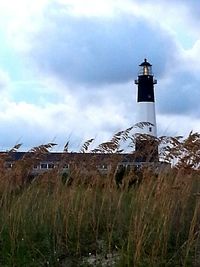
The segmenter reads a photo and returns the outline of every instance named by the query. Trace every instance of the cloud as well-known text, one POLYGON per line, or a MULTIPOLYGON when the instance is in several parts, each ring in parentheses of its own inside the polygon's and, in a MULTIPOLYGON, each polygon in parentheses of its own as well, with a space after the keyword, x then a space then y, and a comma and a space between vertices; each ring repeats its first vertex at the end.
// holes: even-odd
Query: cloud
POLYGON ((10 82, 10 78, 8 73, 1 69, 0 70, 0 91, 4 90, 9 86, 10 82))
POLYGON ((178 73, 174 73, 174 76, 161 88, 162 92, 158 93, 157 104, 158 102, 158 110, 160 113, 171 114, 183 114, 187 115, 200 116, 200 111, 199 102, 200 96, 199 87, 200 79, 196 79, 196 78, 192 73, 188 72, 180 72, 178 73))
POLYGON ((71 93, 66 90, 62 102, 53 103, 47 102, 41 106, 32 103, 22 102, 16 102, 11 100, 6 97, 2 99, 0 109, 0 115, 1 149, 10 149, 15 143, 23 143, 23 149, 27 149, 31 147, 46 143, 53 141, 60 145, 56 149, 61 150, 68 139, 70 139, 70 143, 71 149, 76 150, 80 149, 80 144, 89 138, 96 137, 98 143, 109 139, 116 130, 125 128, 129 126, 129 119, 124 114, 124 107, 112 104, 113 99, 109 99, 98 106, 96 105, 88 105, 84 103, 80 103, 71 93))
MULTIPOLYGON (((197 0, 189 0, 191 1, 185 0, 175 0, 177 1, 171 0, 143 0, 142 2, 146 4, 153 5, 155 2, 156 6, 159 2, 162 6, 164 4, 168 4, 170 6, 181 6, 179 5, 183 6, 185 5, 189 10, 190 11, 194 11, 194 10, 198 12, 199 11, 200 11, 199 1, 197 0)), ((135 2, 135 1, 136 0, 131 0, 129 1, 131 2, 135 2)), ((141 1, 137 0, 136 1, 137 2, 140 3, 140 2, 141 1)))
MULTIPOLYGON (((55 141, 61 145, 60 149, 70 135, 72 139, 73 147, 89 138, 97 136, 98 142, 109 139, 115 131, 127 128, 135 123, 136 97, 136 88, 133 81, 137 76, 138 66, 146 56, 153 65, 153 70, 158 81, 156 88, 158 123, 159 133, 163 134, 162 130, 170 129, 170 133, 176 133, 177 127, 180 135, 186 131, 186 127, 198 129, 200 112, 199 103, 200 96, 199 89, 199 73, 200 69, 198 59, 200 51, 199 40, 187 50, 177 42, 178 35, 173 35, 169 29, 173 23, 176 28, 177 17, 172 15, 178 10, 179 2, 176 2, 176 8, 173 14, 170 13, 174 7, 170 7, 167 1, 162 7, 162 14, 156 14, 152 1, 146 1, 151 7, 151 12, 144 4, 138 4, 136 11, 140 9, 140 13, 128 11, 128 6, 123 9, 106 16, 73 13, 69 6, 55 4, 48 4, 40 14, 37 21, 37 12, 33 13, 36 24, 26 23, 26 30, 17 28, 14 37, 18 36, 17 43, 12 34, 13 42, 9 42, 10 46, 17 44, 14 60, 9 50, 11 56, 10 65, 14 74, 19 72, 17 81, 11 81, 4 70, 0 71, 0 90, 6 92, 6 97, 1 101, 0 114, 1 143, 9 148, 19 140, 24 143, 26 147, 30 147, 51 141, 56 137, 55 141), (18 58, 17 57, 17 50, 22 44, 18 58), (23 69, 25 60, 28 71, 23 69), (21 66, 16 64, 17 58, 21 66), (168 20, 164 15, 166 11, 168 20), (171 8, 169 12, 167 6, 171 8), (177 123, 181 124, 178 128, 177 123)), ((181 17, 177 19, 180 26, 181 17)), ((125 6, 129 1, 122 2, 125 6)))
POLYGON ((168 114, 166 115, 160 114, 157 116, 157 120, 158 136, 166 135, 169 136, 178 136, 176 135, 188 136, 188 135, 191 130, 194 132, 200 132, 200 122, 198 118, 193 118, 191 121, 191 116, 183 115, 182 114, 176 115, 168 114))
POLYGON ((176 46, 171 36, 156 25, 154 25, 145 20, 123 13, 114 17, 106 18, 82 17, 72 16, 67 12, 63 12, 63 5, 52 5, 47 8, 43 24, 37 33, 30 36, 30 40, 31 47, 29 56, 34 63, 38 68, 38 72, 48 75, 53 75, 68 83, 91 86, 101 86, 106 84, 123 83, 132 80, 137 71, 138 65, 144 57, 149 57, 150 61, 154 62, 157 75, 161 76, 165 70, 168 61, 176 57, 176 46))
MULTIPOLYGON (((155 8, 155 6, 157 10, 160 10, 160 8, 165 11, 166 16, 170 16, 171 14, 172 20, 178 21, 182 21, 182 24, 186 24, 187 26, 187 23, 192 24, 193 27, 199 25, 199 18, 200 8, 199 1, 197 0, 189 0, 191 1, 185 0, 175 0, 177 1, 171 0, 153 0, 155 1, 149 0, 148 0, 141 1, 137 1, 139 4, 144 5, 150 5, 148 6, 155 8), (173 18, 173 14, 175 14, 178 16, 174 17, 173 18)), ((134 3, 135 1, 131 0, 130 1, 134 3)))
POLYGON ((194 18, 194 14, 195 15, 199 22, 199 18, 200 8, 199 1, 197 0, 189 0, 191 1, 185 0, 180 0, 174 1, 170 0, 172 1, 163 0, 166 2, 170 5, 172 4, 172 5, 174 4, 178 6, 185 6, 187 11, 191 16, 190 19, 194 18))
POLYGON ((200 94, 199 86, 200 82, 199 71, 200 73, 200 67, 199 63, 198 56, 200 52, 200 39, 195 44, 190 50, 184 51, 184 50, 180 52, 176 64, 169 65, 169 70, 165 73, 165 77, 159 80, 158 79, 158 84, 156 87, 158 112, 164 114, 185 115, 193 117, 194 119, 200 117, 200 108, 199 104, 200 94))
MULTIPOLYGON (((120 101, 127 104, 127 108, 123 108, 124 115, 132 111, 130 106, 135 104, 130 99, 131 90, 126 91, 126 84, 131 82, 137 77, 138 65, 144 57, 148 57, 153 66, 153 70, 158 80, 157 100, 158 112, 164 114, 192 114, 197 117, 200 113, 200 109, 195 107, 198 106, 199 92, 198 87, 199 83, 199 79, 195 72, 199 67, 195 62, 195 56, 198 52, 192 52, 186 56, 186 52, 181 50, 173 36, 165 29, 156 24, 149 18, 140 17, 122 12, 117 12, 115 16, 106 17, 82 16, 73 16, 68 8, 63 5, 51 4, 46 9, 43 23, 37 32, 29 37, 30 47, 29 56, 41 75, 51 76, 56 78, 66 85, 78 102, 77 108, 80 110, 82 105, 88 107, 89 105, 97 107, 105 104, 108 98, 113 100, 110 106, 120 105, 120 101), (193 69, 190 69, 190 62, 191 58, 193 63, 193 69), (89 93, 87 88, 91 88, 89 93)), ((131 124, 131 116, 128 116, 131 124)))

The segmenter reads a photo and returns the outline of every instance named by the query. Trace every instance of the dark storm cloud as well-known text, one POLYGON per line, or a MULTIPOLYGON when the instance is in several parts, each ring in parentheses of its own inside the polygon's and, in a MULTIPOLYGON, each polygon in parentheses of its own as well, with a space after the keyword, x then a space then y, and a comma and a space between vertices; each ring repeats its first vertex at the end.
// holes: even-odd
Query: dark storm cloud
POLYGON ((145 56, 156 65, 155 70, 158 76, 164 73, 168 59, 173 60, 176 49, 175 45, 170 37, 166 32, 162 32, 159 26, 152 25, 148 22, 123 13, 113 18, 76 17, 70 16, 68 12, 63 12, 63 6, 59 5, 52 5, 46 10, 44 22, 39 32, 32 36, 31 45, 31 58, 37 65, 40 71, 50 75, 54 75, 66 82, 89 85, 101 86, 105 84, 120 83, 126 82, 132 79, 137 72, 138 65, 145 56))
MULTIPOLYGON (((122 108, 124 113, 131 114, 135 111, 134 99, 132 91, 127 88, 125 84, 130 83, 137 77, 138 65, 146 56, 153 65, 153 70, 158 80, 160 90, 156 90, 158 111, 164 114, 191 114, 200 115, 199 101, 200 97, 198 88, 199 84, 199 79, 192 74, 192 72, 176 70, 175 74, 168 73, 169 69, 181 62, 181 56, 173 38, 163 29, 147 20, 139 18, 129 14, 119 13, 114 17, 108 18, 84 17, 71 16, 63 5, 55 5, 51 4, 46 11, 43 24, 37 33, 31 36, 31 44, 30 57, 42 75, 51 75, 56 77, 64 83, 71 84, 70 88, 74 91, 74 94, 80 107, 90 105, 102 105, 109 97, 111 105, 119 105, 123 102, 122 108), (85 88, 86 85, 94 91, 85 93, 85 88), (168 80, 168 85, 162 84, 162 77, 168 80), (108 87, 107 85, 113 86, 120 85, 120 89, 108 87), (99 95, 97 88, 101 86, 101 92, 99 95)), ((190 8, 195 8, 192 4, 190 8)))
POLYGON ((195 76, 192 72, 186 71, 175 73, 171 78, 169 82, 165 86, 159 85, 160 89, 157 92, 157 99, 158 111, 165 114, 182 114, 188 115, 190 114, 199 117, 200 115, 200 107, 199 103, 200 97, 200 91, 199 89, 200 79, 195 76))

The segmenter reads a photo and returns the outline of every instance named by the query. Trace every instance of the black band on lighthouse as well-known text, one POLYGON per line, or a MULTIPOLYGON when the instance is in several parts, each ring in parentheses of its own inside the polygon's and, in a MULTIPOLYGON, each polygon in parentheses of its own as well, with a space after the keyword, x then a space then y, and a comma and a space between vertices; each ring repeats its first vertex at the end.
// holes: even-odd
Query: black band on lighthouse
POLYGON ((153 102, 155 101, 154 96, 154 87, 153 76, 149 75, 140 75, 142 76, 138 76, 138 95, 137 102, 153 102))

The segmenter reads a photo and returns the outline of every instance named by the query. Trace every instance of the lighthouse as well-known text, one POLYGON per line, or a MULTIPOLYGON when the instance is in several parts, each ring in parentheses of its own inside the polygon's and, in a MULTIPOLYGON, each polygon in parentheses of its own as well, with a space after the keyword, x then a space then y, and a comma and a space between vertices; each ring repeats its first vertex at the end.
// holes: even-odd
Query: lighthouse
POLYGON ((154 85, 158 82, 154 78, 152 71, 152 65, 148 62, 146 57, 143 62, 139 65, 139 71, 137 80, 134 81, 137 86, 137 123, 144 123, 143 127, 137 127, 137 135, 135 145, 135 150, 138 155, 137 161, 147 162, 145 161, 158 161, 158 146, 156 141, 157 133, 156 121, 155 106, 154 85))

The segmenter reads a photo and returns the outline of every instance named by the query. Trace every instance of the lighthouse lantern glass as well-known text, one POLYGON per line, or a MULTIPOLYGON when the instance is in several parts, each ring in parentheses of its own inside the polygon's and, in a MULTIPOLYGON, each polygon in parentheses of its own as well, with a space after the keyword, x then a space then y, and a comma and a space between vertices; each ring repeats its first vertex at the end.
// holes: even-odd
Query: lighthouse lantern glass
POLYGON ((139 75, 152 75, 152 71, 151 66, 143 65, 145 66, 142 66, 139 72, 139 75))
POLYGON ((143 70, 144 74, 144 75, 148 75, 149 71, 147 66, 144 66, 143 70))
POLYGON ((139 76, 143 75, 148 76, 152 76, 153 74, 152 75, 152 70, 151 66, 152 66, 147 60, 145 57, 144 62, 143 62, 138 66, 140 66, 139 75, 139 76))

